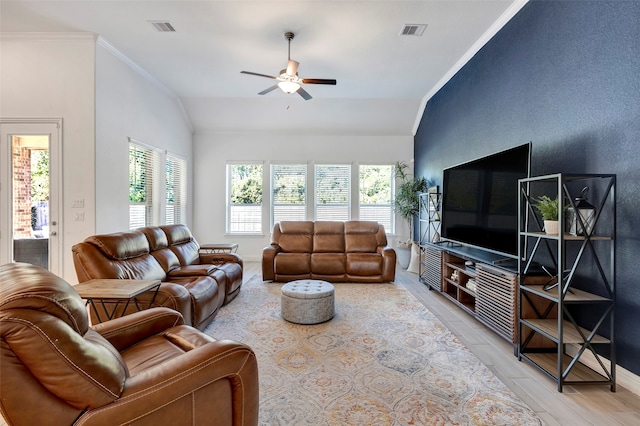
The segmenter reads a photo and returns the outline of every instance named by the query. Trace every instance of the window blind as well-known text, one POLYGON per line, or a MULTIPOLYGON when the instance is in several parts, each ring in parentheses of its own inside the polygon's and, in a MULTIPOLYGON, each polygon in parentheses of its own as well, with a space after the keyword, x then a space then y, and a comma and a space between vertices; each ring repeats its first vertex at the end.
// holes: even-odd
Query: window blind
POLYGON ((360 220, 376 221, 385 227, 386 232, 394 233, 394 217, 392 203, 394 197, 393 192, 394 187, 393 183, 394 173, 393 166, 389 165, 360 165, 359 170, 359 212, 360 220))
POLYGON ((288 164, 286 165, 271 165, 271 186, 272 198, 271 202, 272 212, 272 220, 271 227, 275 222, 286 221, 302 221, 306 220, 307 198, 306 178, 307 164, 288 164))
POLYGON ((227 222, 227 233, 253 234, 262 232, 262 184, 263 168, 262 164, 227 164, 228 179, 227 222))
POLYGON ((157 153, 153 150, 133 142, 129 142, 129 225, 130 229, 135 229, 141 227, 152 225, 154 220, 153 213, 154 190, 153 186, 154 172, 157 168, 159 162, 157 153))
POLYGON ((185 223, 187 186, 187 165, 186 160, 167 153, 165 163, 165 173, 166 177, 165 184, 165 224, 174 224, 185 223))
POLYGON ((350 195, 351 165, 315 165, 315 220, 342 221, 347 221, 350 217, 350 195))

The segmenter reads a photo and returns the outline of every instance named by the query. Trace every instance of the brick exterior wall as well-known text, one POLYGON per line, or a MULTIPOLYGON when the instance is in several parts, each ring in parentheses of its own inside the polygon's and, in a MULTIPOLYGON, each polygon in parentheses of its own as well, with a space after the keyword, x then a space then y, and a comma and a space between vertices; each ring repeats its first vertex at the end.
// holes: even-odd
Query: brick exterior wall
POLYGON ((31 149, 14 145, 12 150, 13 160, 13 197, 14 201, 13 218, 13 239, 26 238, 31 238, 31 207, 32 203, 31 196, 31 149))

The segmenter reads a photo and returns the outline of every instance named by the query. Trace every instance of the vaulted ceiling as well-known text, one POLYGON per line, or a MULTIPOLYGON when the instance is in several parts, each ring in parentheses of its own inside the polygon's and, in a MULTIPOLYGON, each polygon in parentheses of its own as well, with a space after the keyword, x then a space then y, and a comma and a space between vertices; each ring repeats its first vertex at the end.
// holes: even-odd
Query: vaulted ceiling
POLYGON ((97 34, 105 45, 111 46, 140 67, 181 100, 196 132, 234 131, 409 135, 415 131, 425 101, 432 95, 523 6, 526 0, 438 0, 414 1, 388 0, 333 1, 215 0, 188 1, 44 0, 3 0, 0 4, 0 31, 5 32, 89 32, 97 34), (288 95, 277 89, 263 96, 257 93, 275 84, 274 80, 239 73, 243 70, 276 76, 287 65, 287 42, 283 34, 288 31, 296 33, 291 45, 291 58, 299 61, 299 77, 337 79, 337 85, 304 85, 314 99, 306 101, 295 93, 288 95), (422 36, 400 35, 405 24, 427 25, 422 36), (170 23, 176 32, 159 32, 151 22, 170 23))

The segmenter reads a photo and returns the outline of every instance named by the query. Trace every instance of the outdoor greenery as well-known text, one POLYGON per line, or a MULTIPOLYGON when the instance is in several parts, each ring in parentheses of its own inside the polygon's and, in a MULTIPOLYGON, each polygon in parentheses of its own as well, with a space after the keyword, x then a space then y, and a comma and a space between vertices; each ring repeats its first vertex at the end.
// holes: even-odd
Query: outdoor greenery
POLYGON ((409 166, 404 162, 397 162, 395 166, 395 177, 401 181, 400 185, 397 188, 393 205, 395 211, 407 222, 409 229, 409 235, 410 241, 413 237, 413 223, 415 218, 419 213, 420 206, 419 193, 424 192, 428 189, 429 183, 425 177, 419 178, 412 176, 408 170, 409 166))
POLYGON ((147 164, 148 159, 145 151, 141 149, 129 148, 129 198, 130 202, 138 203, 142 203, 146 201, 147 193, 146 192, 147 187, 146 183, 151 181, 152 176, 147 176, 147 171, 152 169, 147 164))
POLYGON ((49 154, 48 150, 31 150, 31 198, 32 202, 45 202, 49 200, 49 154))
POLYGON ((391 184, 390 179, 392 166, 388 165, 383 165, 379 166, 360 166, 360 203, 367 205, 380 205, 389 204, 391 200, 391 184))
POLYGON ((235 165, 231 166, 232 183, 231 194, 231 202, 235 204, 258 205, 262 204, 262 164, 249 164, 247 165, 235 165))
POLYGON ((297 205, 304 204, 306 200, 306 173, 300 167, 306 168, 306 165, 302 166, 298 165, 289 165, 287 166, 278 166, 280 172, 274 174, 273 183, 273 192, 274 204, 291 205, 297 205))

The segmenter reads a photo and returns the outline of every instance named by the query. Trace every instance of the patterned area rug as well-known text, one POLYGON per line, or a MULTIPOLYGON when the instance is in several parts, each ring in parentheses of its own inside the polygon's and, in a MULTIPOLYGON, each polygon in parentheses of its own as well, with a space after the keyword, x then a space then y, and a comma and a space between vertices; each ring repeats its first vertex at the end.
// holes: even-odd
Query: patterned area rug
POLYGON ((260 425, 542 425, 540 419, 487 368, 432 314, 404 288, 396 284, 335 284, 336 314, 332 320, 318 325, 296 325, 283 320, 280 315, 280 283, 264 283, 255 275, 243 287, 238 297, 222 309, 205 331, 211 336, 244 342, 254 349, 258 357, 260 386, 260 425))

